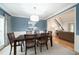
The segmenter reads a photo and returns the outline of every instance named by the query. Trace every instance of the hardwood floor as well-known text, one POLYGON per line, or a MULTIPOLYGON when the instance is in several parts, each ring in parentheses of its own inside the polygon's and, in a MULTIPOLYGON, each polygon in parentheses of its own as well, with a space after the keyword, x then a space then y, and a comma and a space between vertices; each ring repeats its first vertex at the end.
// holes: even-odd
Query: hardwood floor
MULTIPOLYGON (((50 41, 48 41, 48 47, 49 49, 47 51, 46 47, 47 46, 43 47, 43 52, 40 52, 39 47, 37 47, 37 55, 75 55, 74 49, 74 45, 66 41, 58 39, 57 37, 53 37, 53 39, 52 39, 54 43, 52 48, 50 45, 50 41)), ((0 55, 9 55, 10 49, 10 45, 9 45, 0 51, 0 55)), ((17 47, 17 55, 25 55, 25 45, 23 48, 23 52, 20 51, 20 47, 17 47)), ((28 49, 28 55, 34 55, 35 54, 33 49, 28 49)), ((12 56, 14 51, 15 50, 12 50, 12 56)), ((78 55, 78 54, 77 53, 77 55, 78 55)))
MULTIPOLYGON (((43 46, 42 52, 40 52, 39 45, 36 50, 37 50, 37 55, 75 55, 75 52, 68 49, 68 48, 61 46, 63 45, 55 44, 55 42, 51 48, 50 41, 48 41, 48 49, 47 51, 46 46, 43 46)), ((0 55, 9 55, 10 51, 10 45, 9 45, 0 51, 0 55)), ((17 55, 25 55, 25 46, 23 46, 23 52, 21 52, 19 45, 17 48, 17 55)), ((34 48, 30 48, 32 49, 28 49, 28 51, 27 55, 35 55, 34 50, 34 48)), ((12 52, 11 55, 15 54, 13 53, 14 51, 12 48, 12 52)))
POLYGON ((64 40, 62 40, 56 37, 53 37, 53 41, 55 44, 62 45, 62 46, 71 50, 74 51, 74 44, 71 43, 64 40))

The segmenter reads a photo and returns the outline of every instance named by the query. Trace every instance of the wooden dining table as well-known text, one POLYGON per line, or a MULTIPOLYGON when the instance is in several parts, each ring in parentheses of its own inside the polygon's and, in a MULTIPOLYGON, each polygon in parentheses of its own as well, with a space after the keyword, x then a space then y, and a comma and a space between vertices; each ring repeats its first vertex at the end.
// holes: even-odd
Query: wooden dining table
MULTIPOLYGON (((25 33, 24 35, 19 35, 14 41, 14 55, 16 55, 16 49, 17 51, 16 43, 22 41, 26 41, 26 39, 40 39, 41 38, 40 34, 37 34, 34 38, 34 36, 29 37, 25 39, 24 37, 25 33)), ((51 46, 52 48, 53 45, 52 39, 52 35, 50 36, 49 34, 48 36, 50 40, 51 46)), ((33 35, 35 35, 34 33, 33 35)))

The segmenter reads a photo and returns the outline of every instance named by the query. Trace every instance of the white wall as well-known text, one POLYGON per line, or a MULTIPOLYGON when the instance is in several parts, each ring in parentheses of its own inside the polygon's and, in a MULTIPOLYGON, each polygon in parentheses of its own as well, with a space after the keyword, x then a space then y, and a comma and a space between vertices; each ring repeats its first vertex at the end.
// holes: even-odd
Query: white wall
POLYGON ((68 27, 70 23, 74 23, 75 19, 74 19, 75 18, 75 8, 70 9, 58 15, 47 20, 47 28, 48 30, 52 30, 53 31, 53 29, 57 29, 57 30, 60 30, 60 28, 58 28, 57 24, 56 24, 56 22, 54 21, 54 19, 58 20, 59 23, 61 24, 65 31, 69 31, 69 27, 68 27), (55 25, 52 27, 52 25, 55 25), (54 28, 53 28, 54 27, 54 28))
MULTIPOLYGON (((54 19, 58 19, 61 24, 65 30, 66 31, 68 31, 68 24, 70 23, 74 23, 74 35, 75 33, 74 38, 74 51, 79 52, 79 35, 76 35, 76 7, 73 8, 68 11, 54 17, 46 21, 49 21, 47 22, 47 26, 48 28, 46 29, 50 30, 54 30, 53 29, 51 26, 51 24, 54 25, 55 21, 54 23, 54 19), (57 18, 61 16, 61 17, 63 19, 57 18)), ((56 28, 56 25, 55 26, 56 28)))

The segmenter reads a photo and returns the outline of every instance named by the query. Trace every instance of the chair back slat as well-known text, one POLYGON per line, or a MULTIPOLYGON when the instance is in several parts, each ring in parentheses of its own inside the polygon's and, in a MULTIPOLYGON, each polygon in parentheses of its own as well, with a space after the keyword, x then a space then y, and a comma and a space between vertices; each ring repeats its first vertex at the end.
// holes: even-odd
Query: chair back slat
POLYGON ((29 36, 27 33, 25 36, 24 34, 25 40, 26 47, 30 47, 31 48, 35 46, 36 44, 36 39, 32 38, 36 35, 29 34, 29 36))
POLYGON ((48 31, 48 33, 51 37, 52 34, 52 31, 48 31))
POLYGON ((24 36, 27 42, 31 42, 35 40, 36 39, 31 39, 35 37, 35 35, 33 34, 28 34, 24 35, 24 36))
POLYGON ((48 41, 48 33, 41 33, 41 39, 40 40, 48 41))
POLYGON ((15 36, 13 32, 11 33, 7 33, 7 34, 10 44, 12 44, 15 38, 15 36))

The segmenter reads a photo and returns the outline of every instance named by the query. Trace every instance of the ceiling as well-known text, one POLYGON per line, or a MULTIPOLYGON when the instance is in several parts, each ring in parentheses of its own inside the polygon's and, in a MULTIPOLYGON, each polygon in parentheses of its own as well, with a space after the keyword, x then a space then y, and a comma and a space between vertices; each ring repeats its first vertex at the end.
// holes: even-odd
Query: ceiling
POLYGON ((31 15, 35 14, 39 16, 41 18, 39 19, 44 19, 44 20, 50 17, 51 16, 52 16, 60 12, 62 12, 62 11, 71 7, 76 4, 74 3, 38 3, 40 4, 32 3, 0 3, 0 7, 10 14, 10 15, 14 16, 21 17, 29 18, 31 15), (34 9, 33 6, 34 7, 36 7, 35 11, 34 9))

